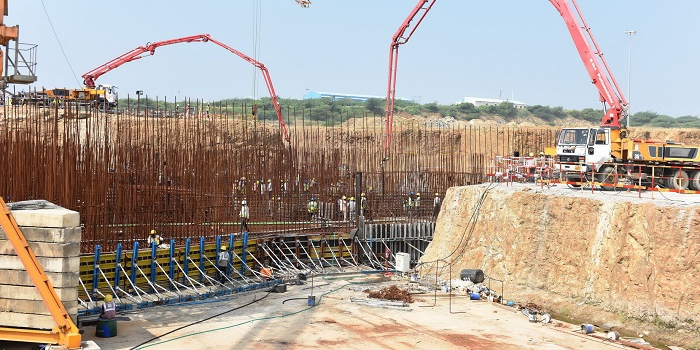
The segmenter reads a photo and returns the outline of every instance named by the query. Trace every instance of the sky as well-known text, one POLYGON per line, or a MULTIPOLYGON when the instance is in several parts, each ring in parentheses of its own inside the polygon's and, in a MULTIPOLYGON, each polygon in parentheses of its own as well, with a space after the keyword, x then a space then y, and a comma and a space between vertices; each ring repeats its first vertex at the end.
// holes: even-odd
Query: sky
MULTIPOLYGON (((6 25, 20 24, 20 42, 38 44, 36 88, 81 87, 81 75, 122 54, 147 43, 205 33, 266 65, 278 97, 300 99, 308 91, 386 96, 389 48, 393 34, 415 6, 418 0, 313 0, 310 8, 302 8, 293 0, 243 0, 186 2, 161 0, 105 2, 101 1, 25 0, 10 2, 6 25)), ((532 105, 561 106, 568 109, 601 108, 597 89, 592 85, 561 16, 547 0, 438 0, 407 44, 400 46, 396 97, 450 105, 465 96, 512 99, 532 105)), ((700 41, 699 0, 656 1, 652 0, 579 0, 579 5, 624 94, 629 96, 632 112, 651 111, 676 117, 687 115, 700 116, 700 41), (630 65, 630 37, 624 31, 637 30, 631 40, 631 70, 630 65)), ((187 43, 157 48, 155 55, 122 65, 99 78, 96 82, 119 86, 120 99, 141 90, 150 98, 219 100, 225 98, 270 96, 256 67, 212 43, 187 43)))

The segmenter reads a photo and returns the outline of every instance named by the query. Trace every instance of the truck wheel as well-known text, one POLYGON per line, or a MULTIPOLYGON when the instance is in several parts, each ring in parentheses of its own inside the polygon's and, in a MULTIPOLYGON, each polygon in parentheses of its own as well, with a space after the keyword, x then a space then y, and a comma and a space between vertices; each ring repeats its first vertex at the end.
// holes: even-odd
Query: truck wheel
POLYGON ((605 191, 611 190, 615 190, 619 180, 619 175, 618 175, 616 167, 612 166, 604 166, 600 171, 598 175, 598 180, 601 184, 601 189, 605 191))
POLYGON ((685 170, 677 169, 672 172, 670 178, 669 176, 666 180, 667 187, 670 189, 679 190, 684 190, 688 189, 689 182, 690 182, 688 174, 685 170))
POLYGON ((689 185, 690 189, 696 190, 700 190, 700 171, 695 171, 690 173, 690 180, 689 185))

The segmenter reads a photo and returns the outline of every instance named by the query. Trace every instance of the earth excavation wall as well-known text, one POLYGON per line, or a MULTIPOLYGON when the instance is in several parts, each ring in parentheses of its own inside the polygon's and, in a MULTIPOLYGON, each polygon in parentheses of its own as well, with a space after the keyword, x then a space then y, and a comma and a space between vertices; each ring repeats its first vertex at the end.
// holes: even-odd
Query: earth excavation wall
MULTIPOLYGON (((690 202, 674 202, 628 198, 605 192, 593 194, 561 189, 554 191, 517 187, 477 185, 448 189, 437 223, 434 238, 421 260, 420 271, 422 275, 435 274, 433 261, 444 259, 438 267, 451 266, 453 279, 463 269, 480 268, 488 276, 505 281, 505 299, 514 298, 521 302, 536 301, 555 314, 564 314, 572 320, 605 323, 623 329, 626 323, 638 323, 632 327, 648 327, 661 334, 662 341, 670 333, 678 333, 687 347, 700 347, 697 323, 700 317, 700 205, 690 202)), ((443 279, 448 279, 448 270, 444 267, 438 271, 443 279)), ((500 283, 492 287, 500 294, 500 283)))

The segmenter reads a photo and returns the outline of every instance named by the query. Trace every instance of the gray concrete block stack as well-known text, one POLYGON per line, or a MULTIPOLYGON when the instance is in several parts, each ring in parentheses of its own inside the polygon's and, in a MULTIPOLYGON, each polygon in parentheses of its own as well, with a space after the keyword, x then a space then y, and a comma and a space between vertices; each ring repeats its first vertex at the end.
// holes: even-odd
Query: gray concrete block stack
MULTIPOLYGON (((78 307, 78 296, 81 230, 79 213, 55 205, 45 201, 28 201, 8 204, 13 216, 66 309, 75 321, 78 307)), ((39 329, 53 329, 55 323, 30 277, 4 231, 0 230, 0 327, 17 327, 39 329)))

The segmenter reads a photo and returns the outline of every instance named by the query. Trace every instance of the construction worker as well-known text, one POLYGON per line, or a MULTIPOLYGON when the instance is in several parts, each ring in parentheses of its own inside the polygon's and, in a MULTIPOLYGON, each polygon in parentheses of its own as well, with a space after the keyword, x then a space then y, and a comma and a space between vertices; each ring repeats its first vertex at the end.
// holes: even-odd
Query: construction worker
POLYGON ((267 182, 267 192, 268 198, 272 199, 273 186, 272 179, 268 179, 267 182))
POLYGON ((277 220, 282 220, 283 216, 283 203, 280 195, 277 198, 277 213, 276 211, 277 216, 277 220))
POLYGON ((413 209, 414 211, 416 197, 414 192, 410 192, 410 193, 406 200, 405 201, 405 206, 407 210, 408 218, 412 218, 413 214, 413 209))
POLYGON ((363 191, 361 194, 360 201, 359 206, 360 204, 360 215, 364 217, 365 216, 369 216, 368 199, 367 201, 366 195, 363 191))
POLYGON ((350 221, 355 221, 356 213, 356 206, 355 197, 350 197, 349 201, 348 202, 348 207, 349 217, 350 221))
POLYGON ((312 197, 310 201, 308 202, 307 206, 307 210, 309 214, 309 221, 313 221, 317 219, 318 207, 318 203, 316 198, 312 197))
POLYGON ((241 221, 240 231, 241 233, 250 231, 249 230, 247 224, 247 223, 250 218, 250 209, 247 204, 247 202, 244 198, 241 203, 241 208, 239 212, 239 217, 241 221), (245 227, 245 232, 244 230, 245 227))
POLYGON ((155 244, 156 247, 161 248, 162 242, 162 236, 158 235, 155 229, 152 229, 147 240, 148 246, 150 247, 155 244))
POLYGON ((439 193, 435 193, 435 196, 433 202, 433 210, 432 217, 434 221, 437 217, 439 213, 441 205, 441 198, 439 197, 439 193))
POLYGON ((217 274, 217 278, 220 282, 225 283, 227 274, 230 257, 226 246, 222 245, 219 253, 217 258, 217 268, 218 266, 217 274))
POLYGON ((99 318, 107 320, 116 319, 116 305, 111 294, 106 294, 104 298, 104 302, 101 308, 100 314, 99 318))
POLYGON ((280 190, 281 194, 286 195, 287 195, 289 186, 289 181, 285 177, 284 181, 281 182, 280 186, 280 190))
POLYGON ((420 193, 416 193, 414 204, 415 213, 417 217, 421 217, 421 210, 420 206, 421 195, 420 193))
POLYGON ((338 199, 339 218, 339 220, 341 216, 343 221, 347 221, 348 207, 348 203, 345 195, 344 195, 338 199))
POLYGON ((246 177, 244 176, 242 176, 238 182, 238 190, 240 194, 244 196, 246 193, 246 177))

